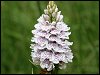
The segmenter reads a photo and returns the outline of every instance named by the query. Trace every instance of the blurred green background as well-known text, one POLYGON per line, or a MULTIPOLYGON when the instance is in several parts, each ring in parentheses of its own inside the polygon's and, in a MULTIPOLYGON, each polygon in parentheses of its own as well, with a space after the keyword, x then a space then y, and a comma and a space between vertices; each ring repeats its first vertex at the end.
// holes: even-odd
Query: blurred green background
MULTIPOLYGON (((24 74, 31 74, 32 70, 32 66, 33 68, 34 73, 39 73, 40 68, 36 66, 31 64, 29 61, 30 57, 31 49, 29 48, 31 43, 31 39, 32 35, 31 30, 34 29, 34 26, 37 22, 37 20, 42 14, 48 3, 48 1, 6 1, 2 1, 1 4, 1 73, 4 74, 10 74, 14 73, 19 74, 19 73, 24 74)), ((59 70, 59 73, 63 74, 67 73, 68 74, 74 74, 72 73, 83 74, 94 73, 98 74, 99 72, 99 1, 56 1, 57 7, 58 5, 59 10, 61 10, 63 15, 64 15, 64 22, 70 26, 72 34, 70 36, 70 41, 72 41, 75 43, 71 47, 74 54, 74 58, 72 63, 70 63, 67 65, 67 69, 63 70, 59 70)))

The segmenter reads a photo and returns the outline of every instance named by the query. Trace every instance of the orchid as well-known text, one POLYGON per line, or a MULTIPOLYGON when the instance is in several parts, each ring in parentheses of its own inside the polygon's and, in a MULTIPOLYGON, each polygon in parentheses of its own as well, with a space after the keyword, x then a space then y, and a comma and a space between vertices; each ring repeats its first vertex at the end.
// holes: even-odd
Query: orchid
POLYGON ((34 64, 39 65, 40 65, 42 69, 46 69, 47 71, 51 71, 57 68, 54 66, 57 64, 60 70, 61 69, 67 68, 66 67, 66 63, 72 62, 73 56, 73 55, 72 51, 70 47, 73 43, 74 42, 69 42, 68 39, 69 39, 69 35, 72 33, 70 31, 69 33, 70 27, 68 27, 68 25, 63 22, 63 15, 61 15, 61 11, 58 11, 57 5, 53 2, 55 1, 49 1, 49 4, 47 5, 47 9, 44 10, 44 14, 42 14, 38 20, 37 18, 38 23, 34 25, 35 29, 36 30, 32 30, 32 35, 33 33, 34 37, 32 37, 31 42, 32 40, 33 44, 31 44, 30 48, 32 49, 31 56, 34 64))

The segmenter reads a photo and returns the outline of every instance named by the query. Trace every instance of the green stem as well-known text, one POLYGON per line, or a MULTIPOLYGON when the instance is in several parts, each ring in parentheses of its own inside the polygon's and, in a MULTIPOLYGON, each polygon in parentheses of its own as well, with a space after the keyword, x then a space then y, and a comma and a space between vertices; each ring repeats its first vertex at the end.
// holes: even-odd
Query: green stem
POLYGON ((55 69, 51 71, 51 74, 58 74, 59 66, 58 64, 55 64, 55 69))
POLYGON ((51 18, 51 24, 52 22, 52 14, 50 18, 51 18))

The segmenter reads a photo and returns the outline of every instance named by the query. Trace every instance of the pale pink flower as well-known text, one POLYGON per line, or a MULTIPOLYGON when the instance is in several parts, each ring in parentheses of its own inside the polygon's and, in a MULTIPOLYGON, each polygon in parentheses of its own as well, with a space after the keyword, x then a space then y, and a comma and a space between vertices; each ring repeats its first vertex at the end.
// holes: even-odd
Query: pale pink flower
POLYGON ((61 15, 61 11, 58 11, 58 10, 57 6, 52 6, 51 8, 52 2, 51 5, 48 5, 46 10, 45 8, 44 13, 46 13, 41 15, 43 16, 39 16, 41 17, 37 20, 39 22, 34 26, 35 28, 36 29, 32 30, 32 34, 35 36, 30 40, 35 44, 31 44, 30 48, 32 49, 31 56, 34 63, 35 64, 42 66, 40 67, 44 69, 46 68, 48 72, 49 71, 53 70, 55 68, 55 64, 59 64, 59 68, 61 69, 66 68, 66 63, 72 62, 73 56, 73 54, 70 48, 70 47, 73 43, 74 42, 69 42, 68 39, 69 39, 69 35, 72 33, 70 31, 69 33, 70 27, 68 27, 68 25, 63 22, 63 15, 61 15), (51 18, 53 18, 52 20, 51 22, 51 18))

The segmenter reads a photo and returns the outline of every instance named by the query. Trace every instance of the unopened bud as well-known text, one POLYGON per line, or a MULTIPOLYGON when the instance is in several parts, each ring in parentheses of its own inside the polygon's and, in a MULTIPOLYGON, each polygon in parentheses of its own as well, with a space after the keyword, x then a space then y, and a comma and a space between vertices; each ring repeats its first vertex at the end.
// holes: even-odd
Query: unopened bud
POLYGON ((60 15, 59 20, 59 21, 63 21, 63 15, 60 15))
POLYGON ((57 14, 56 21, 58 21, 59 20, 61 11, 60 10, 57 14))
POLYGON ((50 4, 49 6, 48 4, 49 10, 51 8, 50 4))
POLYGON ((56 17, 56 12, 53 12, 52 15, 54 17, 56 17))
POLYGON ((52 13, 52 9, 50 7, 49 12, 52 13))
POLYGON ((48 14, 48 10, 46 8, 44 11, 45 14, 48 14))
POLYGON ((53 6, 54 2, 55 1, 49 1, 49 5, 53 6))
POLYGON ((43 15, 44 19, 47 21, 50 19, 48 15, 43 15))
POLYGON ((56 7, 55 3, 52 8, 53 12, 54 11, 56 7))
POLYGON ((51 4, 49 5, 53 6, 54 5, 54 1, 51 1, 51 4))
POLYGON ((59 11, 58 10, 57 6, 55 9, 55 12, 59 11))

